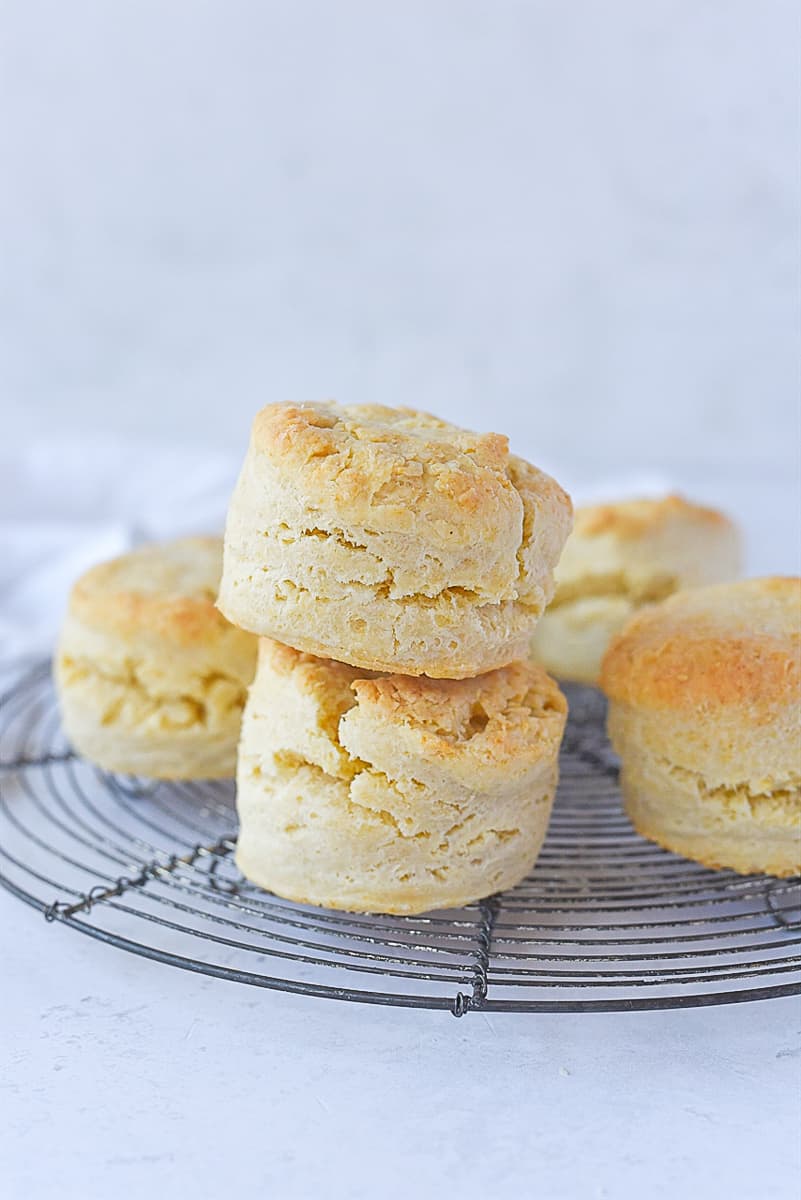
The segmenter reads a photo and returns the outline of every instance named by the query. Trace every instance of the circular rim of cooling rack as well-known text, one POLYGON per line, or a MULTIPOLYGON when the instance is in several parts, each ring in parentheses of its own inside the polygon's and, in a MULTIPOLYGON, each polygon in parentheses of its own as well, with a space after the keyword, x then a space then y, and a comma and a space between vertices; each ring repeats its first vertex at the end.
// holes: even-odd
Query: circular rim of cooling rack
MULTIPOLYGON (((0 820, 22 831, 23 842, 48 850, 39 825, 30 830, 5 803, 5 780, 17 779, 27 812, 111 864, 129 866, 115 875, 95 870, 96 885, 84 891, 51 879, 0 845, 0 885, 50 920, 141 957, 192 972, 289 993, 378 1005, 448 1011, 460 1016, 469 1011, 551 1013, 656 1011, 749 1002, 801 994, 801 956, 788 953, 801 945, 801 920, 787 920, 774 898, 801 886, 801 881, 712 872, 660 849, 632 831, 620 807, 612 757, 602 731, 603 700, 593 689, 569 688, 571 713, 562 760, 562 780, 550 832, 535 872, 515 890, 454 912, 414 917, 367 916, 296 905, 242 882, 218 883, 217 866, 230 867, 231 834, 223 828, 195 844, 184 836, 171 854, 147 838, 170 836, 158 821, 177 819, 176 796, 191 806, 190 827, 200 813, 221 817, 221 795, 209 807, 199 799, 226 786, 206 783, 138 786, 90 767, 72 754, 60 731, 48 663, 29 669, 0 699, 0 820), (203 948, 207 943, 255 952, 279 962, 372 976, 378 985, 370 990, 316 979, 284 977, 185 955, 98 925, 95 914, 112 910, 140 920, 142 929, 172 926, 170 921, 119 901, 155 900, 215 925, 230 926, 231 939, 174 924, 174 931, 203 948), (262 947, 235 941, 236 920, 198 907, 202 900, 277 924, 283 932, 277 935, 254 925, 240 927, 266 937, 262 947), (595 872, 608 879, 610 849, 627 868, 647 872, 651 890, 616 881, 614 891, 593 895, 595 872), (171 791, 171 804, 155 814, 136 812, 140 825, 127 843, 121 820, 161 791, 171 791), (444 994, 421 994, 381 989, 378 979, 453 985, 444 994), (584 955, 514 953, 514 948, 548 932, 562 936, 540 938, 539 945, 559 950, 586 947, 584 955), (763 900, 762 908, 735 917, 701 914, 756 897, 763 900), (590 839, 588 818, 599 816, 580 792, 583 783, 606 804, 590 839), (786 946, 787 956, 727 964, 727 955, 770 952, 786 946), (8 864, 54 890, 42 896, 8 873, 8 864), (166 882, 188 900, 152 896, 146 888, 166 882), (527 988, 554 992, 553 997, 487 994, 527 988), (607 918, 598 925, 579 921, 593 903, 607 918), (608 990, 617 987, 630 993, 599 997, 581 996, 582 988, 608 990), (665 966, 673 961, 708 959, 711 969, 665 966), (740 947, 736 940, 768 932, 774 940, 740 947), (90 798, 75 777, 86 772, 96 786, 90 798), (566 861, 583 865, 577 882, 563 873, 566 861), (715 988, 728 979, 755 980, 755 986, 715 988), (304 955, 309 948, 344 957, 346 962, 304 955), (565 914, 569 923, 542 924, 543 914, 565 914), (630 994, 648 987, 679 989, 665 994, 630 994), (797 973, 791 982, 766 982, 773 974, 797 973), (649 964, 639 971, 617 969, 628 960, 649 964), (648 922, 649 913, 682 913, 679 917, 648 922), (106 795, 118 808, 101 810, 94 803, 106 795), (560 971, 561 962, 583 965, 584 971, 560 971), (615 952, 596 957, 587 951, 607 946, 615 952), (5 744, 17 737, 19 749, 9 756, 5 744), (732 942, 716 950, 703 944, 728 939, 732 942), (746 924, 760 917, 769 922, 751 930, 746 924), (640 954, 621 954, 624 947, 645 947, 640 954), (599 931, 635 935, 597 938, 599 931), (611 915, 628 915, 626 923, 609 922, 611 915), (688 929, 680 938, 668 935, 670 929, 688 929), (682 992, 682 984, 712 989, 682 992), (309 937, 333 939, 324 946, 309 937), (209 867, 198 878, 198 862, 209 867), (86 811, 71 810, 80 799, 86 811)), ((91 871, 58 848, 49 847, 54 857, 91 871)))

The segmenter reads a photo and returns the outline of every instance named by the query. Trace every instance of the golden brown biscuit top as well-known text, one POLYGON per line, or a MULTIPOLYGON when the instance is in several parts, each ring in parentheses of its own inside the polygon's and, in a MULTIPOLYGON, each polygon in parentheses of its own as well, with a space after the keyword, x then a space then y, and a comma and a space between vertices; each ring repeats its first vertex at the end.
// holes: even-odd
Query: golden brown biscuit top
POLYGON ((180 642, 190 642, 231 627, 214 606, 222 568, 222 539, 217 537, 188 537, 170 542, 148 545, 91 568, 77 580, 70 595, 70 613, 89 625, 128 635, 150 629, 159 634, 165 634, 180 642))
POLYGON ((521 497, 523 491, 547 495, 570 509, 570 500, 554 481, 535 468, 509 454, 507 437, 496 433, 474 434, 430 415, 410 409, 395 409, 378 405, 342 406, 333 403, 267 405, 254 419, 251 449, 265 456, 290 485, 300 485, 311 506, 318 504, 365 525, 374 520, 379 529, 395 532, 411 532, 423 517, 426 537, 435 544, 471 544, 476 538, 513 535, 519 543, 524 515, 521 497))
POLYGON ((731 525, 729 519, 719 511, 690 502, 675 493, 659 498, 643 498, 579 507, 575 513, 574 536, 593 537, 608 535, 621 540, 637 539, 668 523, 673 523, 690 527, 708 525, 725 527, 731 525))
POLYGON ((423 733, 432 753, 447 757, 462 750, 469 741, 472 750, 488 760, 509 759, 531 744, 533 728, 541 742, 559 741, 568 705, 556 682, 532 662, 517 662, 471 679, 450 680, 383 674, 362 670, 294 650, 264 637, 260 642, 259 653, 279 674, 292 674, 299 689, 312 695, 325 719, 335 722, 355 704, 368 717, 383 725, 412 727, 423 733))
POLYGON ((602 664, 601 687, 613 701, 680 712, 706 712, 728 706, 742 705, 756 722, 767 720, 778 709, 801 701, 801 578, 772 577, 686 590, 634 616, 611 645, 602 664))
POLYGON ((495 759, 514 757, 523 741, 530 744, 533 726, 537 726, 538 735, 543 741, 561 737, 562 719, 567 710, 566 700, 556 684, 543 670, 532 663, 517 662, 472 679, 456 680, 431 680, 397 675, 355 680, 351 685, 361 707, 371 710, 378 720, 419 728, 440 754, 458 750, 471 741, 484 757, 495 759))

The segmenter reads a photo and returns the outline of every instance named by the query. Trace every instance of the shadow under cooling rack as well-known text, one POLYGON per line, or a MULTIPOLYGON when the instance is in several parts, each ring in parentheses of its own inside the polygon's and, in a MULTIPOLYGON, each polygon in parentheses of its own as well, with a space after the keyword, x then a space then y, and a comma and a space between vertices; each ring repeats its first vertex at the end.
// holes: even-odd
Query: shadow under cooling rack
POLYGON ((0 883, 51 921, 162 963, 247 984, 341 1000, 448 1010, 459 1016, 472 1010, 522 1012, 615 1011, 709 1005, 769 998, 801 992, 801 883, 709 871, 659 849, 635 834, 621 810, 616 765, 603 732, 603 699, 591 689, 570 689, 571 714, 562 754, 561 782, 549 834, 535 871, 516 889, 459 910, 406 918, 344 914, 286 902, 244 881, 232 861, 237 825, 231 783, 153 784, 107 775, 74 756, 62 736, 47 664, 41 664, 12 685, 0 708, 0 883))

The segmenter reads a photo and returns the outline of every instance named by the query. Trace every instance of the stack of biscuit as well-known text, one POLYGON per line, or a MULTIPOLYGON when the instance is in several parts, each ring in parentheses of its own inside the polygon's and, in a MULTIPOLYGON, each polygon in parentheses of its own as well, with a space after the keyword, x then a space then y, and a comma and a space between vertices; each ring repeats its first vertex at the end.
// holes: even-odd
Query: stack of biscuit
POLYGON ((568 680, 599 683, 609 699, 609 734, 620 757, 623 801, 636 830, 666 848, 713 867, 786 876, 801 870, 801 580, 769 579, 732 583, 740 557, 738 531, 725 515, 673 496, 580 509, 573 536, 570 499, 552 479, 510 452, 504 436, 472 434, 424 413, 380 407, 275 404, 259 412, 228 516, 225 538, 189 538, 141 549, 89 570, 74 587, 55 663, 65 730, 79 753, 106 770, 168 780, 237 776, 241 827, 236 859, 246 877, 283 897, 347 910, 410 913, 460 905, 517 884, 533 866, 546 832, 555 790, 567 703, 543 667, 568 680))
POLYGON ((504 436, 472 434, 423 413, 379 407, 275 404, 259 412, 228 516, 218 608, 232 624, 260 637, 257 669, 244 713, 237 776, 240 829, 236 860, 247 878, 288 899, 356 911, 410 913, 461 905, 518 883, 532 867, 544 838, 554 794, 567 704, 553 680, 527 658, 532 633, 553 592, 553 572, 572 523, 570 499, 550 477, 510 453, 504 436))

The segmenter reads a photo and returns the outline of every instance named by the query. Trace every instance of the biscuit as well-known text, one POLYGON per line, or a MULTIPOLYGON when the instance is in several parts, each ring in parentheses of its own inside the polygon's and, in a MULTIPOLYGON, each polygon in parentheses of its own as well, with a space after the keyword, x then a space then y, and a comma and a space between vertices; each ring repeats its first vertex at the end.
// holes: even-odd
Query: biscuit
POLYGON ((259 664, 244 715, 239 761, 237 803, 241 822, 236 859, 245 877, 287 899, 344 910, 409 914, 462 905, 518 883, 531 870, 545 835, 558 776, 558 753, 566 716, 566 703, 556 684, 532 663, 516 663, 468 681, 439 681, 373 673, 307 655, 264 638, 260 643, 259 664))
POLYGON ((531 650, 536 661, 562 679, 592 684, 597 683, 601 661, 611 639, 637 610, 685 588, 733 580, 739 572, 740 547, 737 529, 722 513, 690 503, 675 494, 659 499, 632 500, 576 509, 575 526, 555 572, 556 590, 552 601, 534 633, 531 650))
POLYGON ((57 652, 55 675, 66 733, 77 751, 105 769, 166 779, 226 777, 235 773, 236 751, 246 691, 255 669, 258 639, 231 626, 214 606, 223 557, 220 538, 188 538, 161 545, 150 545, 90 569, 74 585, 57 652))
POLYGON ((219 607, 234 624, 313 654, 380 671, 451 678, 466 678, 527 656, 531 633, 552 593, 552 573, 572 523, 570 499, 550 477, 508 452, 507 439, 497 434, 475 435, 423 413, 372 406, 273 404, 257 414, 246 459, 229 508, 219 607))
POLYGON ((638 832, 668 849, 712 867, 785 876, 801 873, 801 579, 767 578, 686 591, 636 615, 610 646, 602 666, 601 685, 609 699, 609 736, 621 760, 621 786, 627 811, 638 832))

